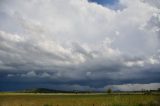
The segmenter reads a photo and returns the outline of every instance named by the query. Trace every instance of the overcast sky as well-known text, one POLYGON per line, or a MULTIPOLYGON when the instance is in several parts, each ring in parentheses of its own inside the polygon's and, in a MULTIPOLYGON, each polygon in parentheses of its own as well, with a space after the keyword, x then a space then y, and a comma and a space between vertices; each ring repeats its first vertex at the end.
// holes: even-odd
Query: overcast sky
POLYGON ((130 90, 153 89, 160 88, 160 0, 79 0, 0 0, 0 90, 16 90, 28 88, 36 88, 40 87, 65 90, 102 90, 109 88, 116 90, 130 90))

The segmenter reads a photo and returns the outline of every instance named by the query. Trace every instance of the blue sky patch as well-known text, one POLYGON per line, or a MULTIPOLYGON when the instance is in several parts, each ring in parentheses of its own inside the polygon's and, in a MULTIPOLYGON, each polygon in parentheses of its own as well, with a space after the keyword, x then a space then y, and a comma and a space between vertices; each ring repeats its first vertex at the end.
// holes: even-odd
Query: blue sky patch
POLYGON ((88 0, 91 2, 95 2, 102 5, 112 5, 116 3, 117 2, 119 1, 117 0, 88 0))

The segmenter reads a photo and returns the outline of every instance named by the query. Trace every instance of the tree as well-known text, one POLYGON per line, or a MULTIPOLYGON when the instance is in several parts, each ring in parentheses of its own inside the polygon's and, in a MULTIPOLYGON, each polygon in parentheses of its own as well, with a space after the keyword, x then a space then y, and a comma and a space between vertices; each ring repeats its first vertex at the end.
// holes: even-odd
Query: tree
POLYGON ((107 93, 112 93, 112 89, 110 88, 108 88, 107 91, 107 93))

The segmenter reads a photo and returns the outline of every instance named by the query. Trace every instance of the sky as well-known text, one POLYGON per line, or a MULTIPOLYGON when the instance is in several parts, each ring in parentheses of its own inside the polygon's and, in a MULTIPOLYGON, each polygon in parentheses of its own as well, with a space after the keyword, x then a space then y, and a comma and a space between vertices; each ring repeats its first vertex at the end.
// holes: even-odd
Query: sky
POLYGON ((46 88, 64 90, 97 90, 101 91, 110 88, 114 90, 130 91, 146 89, 147 90, 160 88, 160 0, 80 0, 1 0, 0 3, 0 90, 5 91, 19 90, 29 88, 46 88))
POLYGON ((103 5, 112 5, 117 2, 119 1, 117 0, 90 0, 88 1, 93 2, 103 5))

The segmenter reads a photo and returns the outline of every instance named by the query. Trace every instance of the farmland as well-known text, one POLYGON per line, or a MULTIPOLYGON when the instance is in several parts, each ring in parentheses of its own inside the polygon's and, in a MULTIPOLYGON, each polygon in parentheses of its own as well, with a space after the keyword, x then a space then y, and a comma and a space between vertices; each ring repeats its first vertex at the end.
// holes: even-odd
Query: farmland
POLYGON ((37 93, 38 94, 30 93, 1 93, 0 96, 0 106, 160 106, 160 95, 158 94, 147 94, 149 95, 143 94, 102 94, 98 94, 94 93, 88 94, 55 94, 47 93, 49 94, 37 93))

